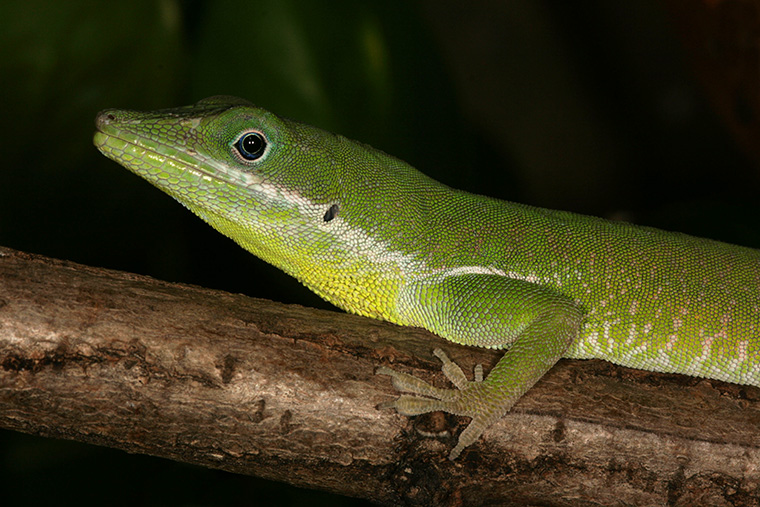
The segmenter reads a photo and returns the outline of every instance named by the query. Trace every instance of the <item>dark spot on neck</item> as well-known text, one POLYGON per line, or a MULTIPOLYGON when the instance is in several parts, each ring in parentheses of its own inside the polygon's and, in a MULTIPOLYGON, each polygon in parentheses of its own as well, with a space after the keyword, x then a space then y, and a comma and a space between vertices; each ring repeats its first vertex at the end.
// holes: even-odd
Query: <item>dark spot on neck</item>
POLYGON ((335 218, 338 214, 339 210, 339 206, 336 204, 334 204, 330 206, 330 207, 326 212, 323 218, 325 222, 329 222, 335 218))

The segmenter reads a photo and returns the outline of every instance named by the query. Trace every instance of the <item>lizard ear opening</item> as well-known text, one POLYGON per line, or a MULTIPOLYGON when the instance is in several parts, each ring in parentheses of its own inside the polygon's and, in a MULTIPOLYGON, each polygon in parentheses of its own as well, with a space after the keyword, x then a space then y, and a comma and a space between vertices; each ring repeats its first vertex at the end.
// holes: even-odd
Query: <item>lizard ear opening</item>
POLYGON ((339 207, 336 203, 330 206, 330 207, 326 212, 323 218, 325 222, 328 222, 334 219, 337 215, 339 211, 339 207))

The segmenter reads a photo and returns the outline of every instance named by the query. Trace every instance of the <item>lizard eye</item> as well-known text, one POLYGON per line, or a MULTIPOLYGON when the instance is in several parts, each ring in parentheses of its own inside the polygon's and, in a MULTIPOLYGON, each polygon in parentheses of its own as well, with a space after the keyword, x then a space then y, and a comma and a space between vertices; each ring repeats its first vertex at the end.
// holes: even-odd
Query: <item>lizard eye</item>
POLYGON ((250 161, 256 160, 262 157, 267 147, 267 141, 261 133, 257 132, 246 132, 235 142, 234 146, 240 156, 244 159, 250 161))

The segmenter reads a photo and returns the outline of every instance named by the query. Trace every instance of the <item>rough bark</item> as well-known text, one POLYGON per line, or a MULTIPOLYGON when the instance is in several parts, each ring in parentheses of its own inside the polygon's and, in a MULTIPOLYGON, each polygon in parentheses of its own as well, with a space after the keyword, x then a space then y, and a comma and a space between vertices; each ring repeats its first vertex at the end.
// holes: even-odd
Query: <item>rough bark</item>
POLYGON ((374 375, 377 365, 386 364, 443 383, 438 364, 431 356, 433 346, 443 346, 468 372, 479 361, 488 369, 501 353, 454 346, 418 329, 405 328, 345 314, 281 304, 109 270, 88 267, 0 248, 0 426, 18 431, 77 440, 370 499, 380 503, 472 505, 491 504, 602 505, 757 505, 760 479, 760 389, 674 375, 662 375, 621 368, 599 361, 563 361, 533 388, 514 409, 453 463, 445 458, 467 419, 436 415, 408 419, 375 407, 395 395, 388 378, 374 375))

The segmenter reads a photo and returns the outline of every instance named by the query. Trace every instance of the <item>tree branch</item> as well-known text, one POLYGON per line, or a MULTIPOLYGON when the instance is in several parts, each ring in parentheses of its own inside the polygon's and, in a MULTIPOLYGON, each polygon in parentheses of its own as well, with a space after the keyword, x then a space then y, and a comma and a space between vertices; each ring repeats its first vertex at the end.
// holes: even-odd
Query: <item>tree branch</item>
POLYGON ((396 395, 386 377, 374 375, 374 368, 384 363, 445 385, 431 350, 440 345, 467 370, 482 361, 487 370, 502 353, 455 346, 427 333, 345 314, 280 304, 121 272, 89 267, 0 248, 0 426, 18 431, 82 441, 369 499, 385 504, 594 503, 599 505, 719 502, 741 504, 757 498, 760 479, 759 389, 673 375, 662 375, 621 368, 599 361, 562 361, 499 422, 453 464, 445 458, 466 419, 436 415, 408 419, 374 407, 396 395))

